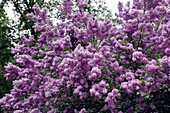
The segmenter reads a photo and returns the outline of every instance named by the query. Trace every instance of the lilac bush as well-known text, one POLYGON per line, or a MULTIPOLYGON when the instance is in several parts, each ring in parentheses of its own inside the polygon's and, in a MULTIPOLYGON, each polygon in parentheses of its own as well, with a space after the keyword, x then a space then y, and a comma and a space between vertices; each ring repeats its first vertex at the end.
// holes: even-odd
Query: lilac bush
POLYGON ((8 73, 5 76, 7 80, 13 80, 13 88, 10 93, 5 95, 0 101, 0 105, 4 110, 4 112, 19 113, 76 113, 95 113, 99 112, 118 113, 127 112, 131 113, 136 112, 166 112, 170 109, 169 105, 169 91, 170 43, 170 0, 134 0, 132 9, 129 2, 125 6, 121 3, 118 4, 119 13, 116 14, 119 27, 113 26, 111 22, 108 20, 101 22, 91 14, 84 13, 83 9, 87 4, 89 0, 64 0, 58 8, 61 12, 61 17, 67 21, 54 23, 48 16, 48 10, 45 8, 41 9, 37 4, 33 7, 34 12, 27 15, 31 20, 36 21, 35 25, 33 27, 36 32, 40 32, 39 40, 35 40, 33 35, 28 39, 23 35, 21 35, 22 44, 12 48, 12 53, 15 54, 14 58, 19 65, 19 66, 10 63, 5 68, 8 73), (72 12, 72 7, 77 7, 76 11, 72 12))

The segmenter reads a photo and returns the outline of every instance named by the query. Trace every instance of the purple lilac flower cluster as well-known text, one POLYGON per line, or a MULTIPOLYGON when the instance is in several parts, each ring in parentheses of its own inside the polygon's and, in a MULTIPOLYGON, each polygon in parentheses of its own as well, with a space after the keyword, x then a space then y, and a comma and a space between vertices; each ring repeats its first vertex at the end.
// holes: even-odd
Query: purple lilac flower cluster
POLYGON ((48 17, 48 10, 45 8, 41 9, 37 4, 33 7, 34 12, 27 15, 32 21, 37 21, 33 27, 36 32, 42 33, 36 41, 32 35, 28 40, 24 35, 21 35, 22 44, 12 48, 12 53, 17 55, 13 57, 20 66, 10 63, 5 68, 8 73, 5 76, 7 80, 13 80, 13 84, 14 86, 10 93, 5 95, 0 101, 0 105, 4 110, 4 112, 19 113, 56 113, 60 112, 67 113, 106 112, 110 113, 137 112, 156 112, 160 109, 159 105, 162 104, 156 100, 168 96, 169 87, 170 59, 170 10, 167 9, 170 5, 169 0, 134 0, 132 9, 129 2, 125 6, 121 3, 118 4, 119 14, 115 14, 118 17, 116 22, 122 27, 113 26, 111 22, 108 20, 101 22, 91 14, 85 14, 83 8, 88 4, 88 0, 63 0, 62 4, 58 7, 61 12, 61 19, 65 18, 68 22, 62 22, 54 24, 52 20, 48 17), (73 12, 72 10, 73 6, 78 8, 73 12))

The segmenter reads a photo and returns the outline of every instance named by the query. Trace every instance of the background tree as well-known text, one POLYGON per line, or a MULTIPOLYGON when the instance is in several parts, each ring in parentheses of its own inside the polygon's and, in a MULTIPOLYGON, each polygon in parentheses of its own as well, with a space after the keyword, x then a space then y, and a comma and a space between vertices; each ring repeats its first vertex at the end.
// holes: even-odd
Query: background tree
MULTIPOLYGON (((9 25, 9 20, 6 13, 5 13, 3 8, 0 5, 0 16, 1 14, 0 19, 0 98, 2 98, 5 94, 10 92, 10 90, 12 87, 12 82, 6 81, 4 75, 5 74, 4 70, 4 66, 7 65, 8 61, 11 61, 13 55, 12 54, 10 50, 10 49, 13 45, 11 43, 11 30, 9 26, 10 24, 9 25)), ((1 108, 0 111, 1 113, 1 108)))

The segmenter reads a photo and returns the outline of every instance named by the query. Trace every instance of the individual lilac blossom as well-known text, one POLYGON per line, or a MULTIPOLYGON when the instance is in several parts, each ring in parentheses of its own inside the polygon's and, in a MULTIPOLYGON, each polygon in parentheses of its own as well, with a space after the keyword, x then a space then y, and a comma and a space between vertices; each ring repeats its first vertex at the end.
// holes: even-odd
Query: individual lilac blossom
POLYGON ((147 59, 143 54, 142 52, 138 51, 137 51, 133 53, 132 56, 132 60, 140 63, 145 63, 146 64, 148 60, 147 59))
POLYGON ((90 80, 94 80, 92 81, 96 80, 101 77, 101 72, 99 68, 97 67, 93 67, 93 69, 91 71, 91 75, 88 76, 89 81, 90 80))
POLYGON ((156 74, 160 68, 161 67, 157 66, 157 62, 154 60, 151 61, 146 65, 147 71, 149 74, 156 74))
POLYGON ((86 113, 87 112, 85 108, 81 109, 82 110, 78 113, 86 113))
POLYGON ((166 68, 170 67, 170 57, 166 56, 165 55, 162 59, 158 59, 158 62, 163 66, 161 67, 166 68))
POLYGON ((19 74, 20 71, 21 73, 21 69, 20 68, 16 66, 11 63, 9 63, 8 66, 5 66, 5 70, 9 73, 5 74, 5 76, 7 80, 11 80, 17 78, 15 79, 20 79, 21 77, 19 74))
POLYGON ((108 93, 108 95, 105 100, 106 103, 108 104, 105 106, 111 109, 115 109, 117 106, 118 108, 117 103, 117 98, 120 97, 120 93, 117 93, 120 91, 116 89, 113 89, 112 92, 108 93))
POLYGON ((106 81, 100 81, 100 83, 98 84, 93 85, 91 89, 90 88, 90 93, 92 97, 93 95, 95 99, 96 98, 98 100, 100 100, 102 97, 102 95, 107 94, 107 89, 106 88, 110 86, 104 82, 106 81))

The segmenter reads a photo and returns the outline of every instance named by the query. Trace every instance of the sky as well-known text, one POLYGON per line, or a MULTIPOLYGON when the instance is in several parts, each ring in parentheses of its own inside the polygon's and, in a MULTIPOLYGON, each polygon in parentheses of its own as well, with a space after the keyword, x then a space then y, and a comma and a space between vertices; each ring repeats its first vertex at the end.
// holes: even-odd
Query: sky
POLYGON ((113 17, 115 13, 118 12, 117 5, 119 1, 122 2, 124 3, 122 4, 125 4, 129 1, 130 1, 130 4, 132 4, 133 0, 105 0, 106 4, 108 7, 111 11, 112 11, 113 17))
MULTIPOLYGON (((105 0, 106 4, 107 7, 108 5, 108 10, 109 8, 112 12, 113 16, 115 15, 115 12, 118 12, 117 5, 119 1, 123 2, 125 4, 129 1, 131 2, 131 5, 133 0, 109 0, 105 0)), ((10 18, 14 19, 15 17, 16 19, 18 18, 14 16, 12 9, 13 6, 10 4, 8 5, 11 7, 6 7, 6 11, 9 17, 10 18)), ((1 1, 3 0, 0 0, 1 1)))

